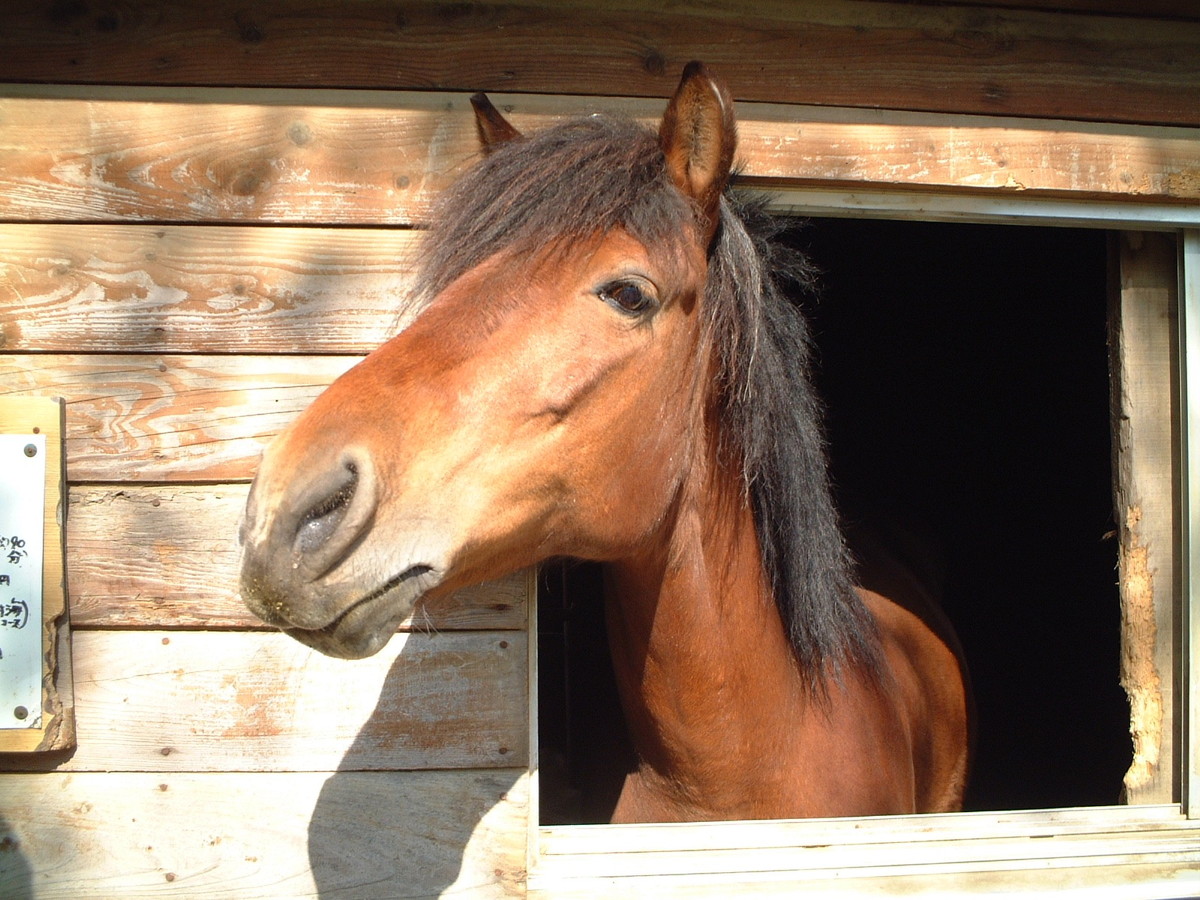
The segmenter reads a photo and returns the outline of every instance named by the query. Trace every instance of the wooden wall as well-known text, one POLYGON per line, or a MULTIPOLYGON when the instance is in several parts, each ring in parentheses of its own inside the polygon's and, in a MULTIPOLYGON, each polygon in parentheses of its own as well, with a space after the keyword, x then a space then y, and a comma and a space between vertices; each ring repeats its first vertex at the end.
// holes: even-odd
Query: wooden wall
POLYGON ((256 625, 236 598, 237 522, 259 451, 323 386, 392 331, 415 251, 412 230, 433 197, 477 152, 464 91, 497 91, 525 127, 581 108, 580 94, 632 99, 595 102, 653 118, 689 58, 703 58, 728 79, 743 111, 743 155, 757 183, 875 187, 1171 204, 1200 200, 1200 14, 1165 0, 934 4, 826 0, 805 4, 713 2, 694 10, 651 3, 428 3, 56 2, 27 2, 4 12, 0 46, 0 395, 49 394, 67 398, 68 584, 72 622, 78 750, 61 756, 4 758, 0 786, 0 896, 433 896, 445 890, 479 897, 522 893, 529 811, 528 574, 469 592, 408 627, 380 656, 356 664, 328 660, 256 625), (1062 117, 1063 146, 1021 117, 1062 117), (927 112, 1007 117, 954 123, 920 117, 927 112), (799 110, 755 103, 811 104, 799 110))

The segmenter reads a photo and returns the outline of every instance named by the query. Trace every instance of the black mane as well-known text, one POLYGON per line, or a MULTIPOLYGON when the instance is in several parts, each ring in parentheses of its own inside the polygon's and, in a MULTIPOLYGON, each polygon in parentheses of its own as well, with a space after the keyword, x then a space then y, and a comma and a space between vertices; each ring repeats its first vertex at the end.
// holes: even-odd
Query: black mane
MULTIPOLYGON (((745 200, 732 190, 721 201, 720 225, 709 253, 709 277, 704 300, 708 330, 721 363, 714 390, 720 423, 717 443, 740 464, 755 520, 764 566, 798 661, 814 688, 846 664, 878 670, 879 652, 873 621, 852 586, 850 563, 831 498, 819 404, 809 380, 810 342, 807 324, 798 308, 784 295, 782 286, 788 279, 808 287, 812 277, 804 260, 773 243, 780 227, 759 202, 745 200)), ((689 202, 671 183, 655 133, 633 122, 601 115, 570 121, 498 148, 467 172, 441 199, 426 238, 415 298, 427 302, 458 277, 499 251, 540 252, 568 249, 572 239, 621 228, 647 245, 677 246, 696 214, 689 202)))

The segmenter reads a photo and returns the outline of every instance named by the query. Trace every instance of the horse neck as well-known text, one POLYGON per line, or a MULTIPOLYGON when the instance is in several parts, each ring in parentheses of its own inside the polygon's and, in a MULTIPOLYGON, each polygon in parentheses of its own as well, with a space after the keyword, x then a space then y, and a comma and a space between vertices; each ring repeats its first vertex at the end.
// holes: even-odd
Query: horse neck
MULTIPOLYGON (((606 576, 608 626, 615 671, 639 765, 618 806, 618 818, 686 818, 733 817, 754 791, 747 783, 747 753, 762 761, 795 737, 795 711, 808 700, 765 575, 751 510, 738 479, 710 466, 686 483, 671 521, 665 523, 659 539, 636 557, 609 565, 606 576)), ((769 765, 758 770, 770 781, 769 765)))

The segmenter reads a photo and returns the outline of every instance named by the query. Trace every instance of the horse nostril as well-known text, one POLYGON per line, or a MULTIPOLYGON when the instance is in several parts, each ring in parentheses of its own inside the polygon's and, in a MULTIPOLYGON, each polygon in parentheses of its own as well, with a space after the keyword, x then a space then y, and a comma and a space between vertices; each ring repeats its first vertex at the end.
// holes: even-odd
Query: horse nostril
POLYGON ((294 546, 296 550, 303 554, 310 554, 322 548, 343 522, 358 485, 358 465, 348 460, 343 466, 344 482, 303 516, 297 530, 294 546))
POLYGON ((288 536, 291 544, 293 566, 306 580, 316 580, 341 563, 371 527, 377 501, 377 487, 374 468, 369 454, 361 448, 351 448, 342 452, 339 462, 330 470, 311 479, 295 507, 298 515, 288 536))

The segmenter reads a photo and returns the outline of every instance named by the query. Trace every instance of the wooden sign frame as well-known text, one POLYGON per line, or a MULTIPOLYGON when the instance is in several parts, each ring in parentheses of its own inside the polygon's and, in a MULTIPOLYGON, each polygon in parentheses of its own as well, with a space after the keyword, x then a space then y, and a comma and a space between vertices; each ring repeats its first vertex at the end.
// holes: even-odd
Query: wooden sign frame
POLYGON ((65 505, 63 447, 65 404, 61 399, 49 397, 0 397, 0 433, 37 436, 44 440, 45 465, 42 528, 41 623, 28 623, 41 630, 42 691, 40 716, 35 716, 28 728, 12 727, 0 728, 0 753, 28 753, 66 750, 75 745, 75 736, 70 659, 70 642, 65 583, 64 545, 65 505))

